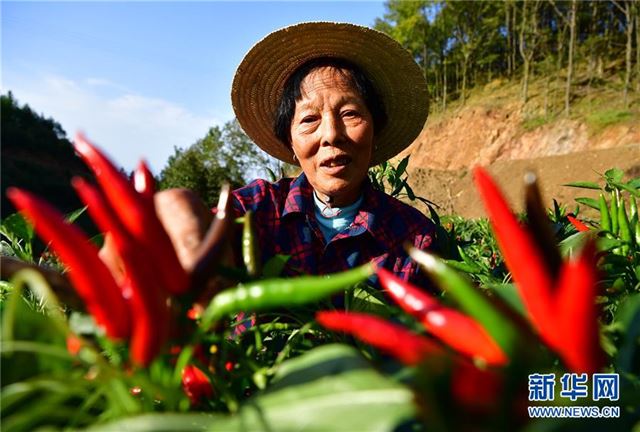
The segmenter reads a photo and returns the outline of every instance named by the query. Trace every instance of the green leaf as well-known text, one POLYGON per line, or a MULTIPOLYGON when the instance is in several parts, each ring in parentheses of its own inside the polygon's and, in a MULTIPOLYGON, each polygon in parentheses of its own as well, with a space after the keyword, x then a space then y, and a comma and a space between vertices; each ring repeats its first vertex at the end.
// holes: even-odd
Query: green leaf
POLYGON ((416 199, 415 193, 414 192, 411 187, 407 184, 404 185, 407 187, 405 187, 407 194, 408 198, 412 201, 416 199))
POLYGON ((65 220, 69 223, 73 223, 74 222, 86 211, 87 207, 85 206, 70 213, 65 216, 65 220))
POLYGON ((445 262, 447 265, 455 269, 466 273, 475 274, 479 274, 483 273, 483 269, 482 269, 476 265, 472 265, 468 263, 455 260, 451 259, 446 259, 445 262))
POLYGON ((589 232, 578 232, 561 241, 558 245, 560 253, 563 257, 568 257, 572 256, 583 247, 587 240, 592 234, 589 232))
POLYGON ((617 188, 619 189, 623 189, 627 191, 633 195, 637 197, 640 197, 640 191, 637 189, 627 184, 615 182, 610 183, 617 188))
POLYGON ((620 182, 622 179, 624 175, 624 171, 618 168, 613 168, 608 170, 604 173, 604 175, 608 182, 620 182))
POLYGON ((637 356, 640 351, 640 345, 637 340, 640 340, 640 294, 634 294, 621 303, 620 309, 616 316, 616 320, 621 323, 624 333, 623 340, 616 359, 616 362, 620 370, 629 372, 637 372, 638 363, 633 358, 637 359, 637 356), (634 365, 637 370, 634 371, 634 365))
POLYGON ((363 288, 361 284, 352 291, 351 298, 348 302, 350 311, 367 313, 387 318, 391 315, 391 309, 388 304, 384 300, 379 289, 368 287, 363 288))
POLYGON ((499 284, 490 284, 489 288, 505 301, 510 306, 521 315, 525 316, 527 315, 526 310, 523 303, 519 293, 515 284, 509 283, 501 283, 499 284))
POLYGON ((280 367, 286 369, 281 375, 281 383, 287 381, 293 384, 274 391, 270 391, 251 400, 242 407, 237 416, 230 417, 227 422, 216 422, 210 430, 217 431, 239 430, 244 431, 329 431, 338 429, 348 431, 392 430, 403 421, 414 416, 413 395, 409 389, 380 374, 372 368, 367 368, 355 359, 354 349, 331 345, 328 349, 317 348, 304 355, 301 359, 288 360, 280 367), (316 367, 326 368, 322 373, 317 374, 317 379, 305 379, 304 375, 316 367), (285 365, 291 361, 296 362, 290 367, 285 365), (294 379, 295 375, 302 379, 294 379))
POLYGON ((431 220, 437 225, 441 225, 440 217, 434 207, 433 205, 427 204, 428 210, 429 208, 430 216, 431 220))
POLYGON ((357 369, 369 368, 368 364, 354 348, 343 344, 331 344, 318 347, 299 357, 283 362, 277 369, 271 384, 270 391, 274 391, 280 388, 307 383, 311 381, 357 369))
POLYGON ((269 168, 270 167, 265 167, 270 182, 275 182, 277 181, 277 177, 274 171, 269 168))
POLYGON ((579 198, 575 198, 575 201, 579 203, 595 209, 599 211, 599 202, 596 200, 591 198, 581 197, 577 197, 579 198))
POLYGON ((15 213, 2 220, 0 227, 0 233, 9 240, 11 250, 21 259, 28 262, 33 262, 34 260, 32 250, 32 242, 34 238, 34 231, 33 226, 24 219, 20 213, 15 213))
POLYGON ((410 155, 407 155, 398 165, 396 169, 396 173, 397 177, 401 177, 404 172, 405 172, 408 165, 410 155))
POLYGON ((32 241, 34 235, 34 231, 32 225, 28 223, 20 213, 14 213, 3 219, 0 225, 0 233, 10 239, 19 238, 23 239, 28 242, 32 241))
POLYGON ((563 184, 563 186, 567 186, 571 187, 582 188, 598 190, 602 189, 600 187, 597 183, 593 182, 572 182, 570 183, 563 184))
POLYGON ((224 416, 204 413, 188 413, 184 414, 174 413, 155 413, 135 416, 91 427, 84 430, 92 432, 108 432, 117 431, 140 432, 167 432, 180 431, 185 432, 208 431, 213 430, 216 425, 227 420, 224 416))
POLYGON ((282 255, 278 254, 270 258, 264 265, 262 272, 262 276, 267 278, 271 278, 278 277, 291 257, 291 255, 282 255))
POLYGON ((400 193, 403 188, 407 185, 405 181, 399 181, 401 182, 397 182, 397 184, 395 188, 390 194, 391 196, 395 196, 400 193))
POLYGON ((638 189, 640 188, 640 176, 639 178, 635 178, 626 183, 628 184, 627 185, 633 188, 638 189))

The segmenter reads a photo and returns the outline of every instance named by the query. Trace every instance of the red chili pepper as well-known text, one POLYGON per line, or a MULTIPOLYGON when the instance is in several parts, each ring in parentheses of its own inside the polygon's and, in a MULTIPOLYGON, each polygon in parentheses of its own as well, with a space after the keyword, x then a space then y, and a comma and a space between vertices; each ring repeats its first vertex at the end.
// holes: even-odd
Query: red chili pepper
POLYGON ((88 310, 94 317, 98 325, 104 327, 108 337, 115 339, 123 339, 129 336, 131 330, 129 310, 122 292, 115 282, 109 271, 99 258, 97 249, 88 239, 80 229, 73 225, 66 223, 62 215, 47 203, 31 194, 16 188, 8 188, 7 195, 16 207, 23 212, 32 223, 40 236, 51 244, 52 248, 69 268, 69 276, 75 289, 86 305, 88 310))
POLYGON ((122 259, 125 269, 124 279, 122 283, 130 297, 130 309, 133 323, 131 342, 131 357, 136 363, 144 366, 148 365, 158 353, 168 336, 170 316, 167 304, 167 288, 161 274, 155 271, 154 263, 150 262, 145 255, 145 249, 135 241, 119 218, 115 211, 99 190, 80 178, 74 178, 72 183, 81 199, 88 207, 89 212, 94 220, 103 231, 111 233, 114 242, 119 255, 122 259))
POLYGON ((475 170, 476 182, 487 208, 500 247, 528 311, 532 322, 548 345, 558 353, 569 369, 578 372, 596 372, 603 363, 603 353, 599 342, 597 306, 595 302, 597 279, 595 247, 590 240, 576 261, 562 263, 557 281, 552 277, 549 270, 544 266, 540 250, 536 248, 530 234, 519 226, 495 184, 484 170, 479 168, 475 170))
POLYGON ((204 372, 194 365, 187 365, 182 372, 182 386, 185 393, 189 398, 192 405, 198 405, 203 398, 210 399, 212 398, 214 394, 213 387, 209 378, 204 372))
POLYGON ((86 140, 83 135, 78 134, 74 143, 76 151, 93 171, 103 191, 128 230, 147 250, 148 259, 156 264, 156 271, 161 274, 172 294, 182 294, 188 289, 189 279, 187 274, 180 264, 175 251, 168 235, 162 226, 156 214, 151 201, 142 199, 129 182, 104 154, 86 140))
POLYGON ((463 408, 465 412, 471 412, 481 414, 485 414, 499 409, 499 404, 500 398, 503 392, 504 382, 503 376, 497 370, 487 369, 481 369, 477 367, 469 361, 457 361, 454 364, 451 374, 451 393, 456 403, 463 408))
POLYGON ((550 346, 557 347, 562 344, 554 327, 554 310, 552 300, 552 289, 553 281, 546 267, 544 259, 531 236, 519 223, 509 207, 499 189, 485 170, 479 167, 474 170, 476 185, 481 195, 500 248, 503 253, 506 263, 515 281, 522 299, 529 314, 530 319, 543 337, 550 346))
POLYGON ((455 350, 468 356, 481 359, 490 365, 504 365, 509 362, 507 356, 481 325, 471 318, 453 309, 442 306, 434 297, 407 282, 400 279, 384 268, 378 268, 377 273, 381 284, 398 304, 407 312, 420 319, 428 331, 455 350))
POLYGON ((156 189, 155 180, 152 174, 145 161, 140 161, 134 173, 133 179, 134 181, 134 187, 136 191, 149 200, 153 201, 153 197, 155 193, 156 189))
POLYGON ((597 282, 596 251, 593 241, 588 241, 578 258, 565 264, 562 269, 558 285, 556 305, 556 316, 561 320, 557 332, 563 335, 564 345, 559 349, 559 353, 568 367, 574 372, 583 373, 593 373, 598 371, 603 364, 604 358, 600 344, 598 324, 598 311, 595 301, 597 282))
POLYGON ((582 232, 589 231, 589 227, 587 226, 582 222, 573 216, 571 215, 567 215, 567 218, 572 225, 580 232, 582 232))
POLYGON ((387 352, 405 364, 410 365, 416 365, 425 357, 432 354, 442 355, 444 351, 438 345, 425 337, 410 332, 399 325, 391 323, 375 316, 359 313, 339 311, 321 311, 316 314, 316 320, 323 326, 334 331, 339 331, 351 334, 364 342, 387 352))

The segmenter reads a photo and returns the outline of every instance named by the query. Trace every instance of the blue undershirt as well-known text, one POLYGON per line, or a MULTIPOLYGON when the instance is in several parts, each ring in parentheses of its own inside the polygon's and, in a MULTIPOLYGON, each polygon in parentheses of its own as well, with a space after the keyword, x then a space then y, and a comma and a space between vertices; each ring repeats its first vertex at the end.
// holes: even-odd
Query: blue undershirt
POLYGON ((315 193, 313 195, 315 206, 315 215, 320 229, 327 243, 337 234, 352 224, 363 201, 362 195, 352 204, 341 208, 335 207, 327 208, 326 204, 319 200, 315 193), (331 218, 326 216, 336 215, 331 218))

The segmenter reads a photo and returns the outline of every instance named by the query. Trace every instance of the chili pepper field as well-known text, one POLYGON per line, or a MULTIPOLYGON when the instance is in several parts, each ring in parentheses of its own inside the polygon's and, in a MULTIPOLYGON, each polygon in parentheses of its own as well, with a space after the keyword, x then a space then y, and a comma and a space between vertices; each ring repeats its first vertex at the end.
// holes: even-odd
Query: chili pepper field
POLYGON ((373 185, 427 204, 437 228, 436 248, 430 254, 407 246, 407 252, 430 278, 430 287, 413 286, 371 263, 329 276, 282 277, 280 273, 288 257, 279 255, 263 263, 253 229, 257 222, 251 214, 234 220, 228 187, 222 191, 213 223, 200 245, 193 265, 183 266, 155 211, 153 176, 142 163, 130 182, 96 147, 80 136, 75 149, 96 176, 97 184, 78 179, 72 184, 100 232, 108 232, 119 256, 118 271, 98 253, 101 239, 90 239, 73 222, 78 214, 62 215, 43 198, 13 187, 7 195, 20 211, 1 222, 3 275, 11 274, 1 282, 1 426, 3 431, 62 430, 121 431, 493 431, 640 430, 640 226, 637 205, 640 194, 640 178, 628 178, 616 168, 602 174, 600 183, 575 182, 566 186, 585 190, 585 196, 572 203, 555 203, 553 208, 543 208, 536 175, 523 173, 525 214, 515 215, 493 178, 481 167, 473 171, 477 192, 486 209, 487 219, 472 220, 438 214, 432 203, 415 196, 407 184, 406 161, 375 167, 370 174, 373 185), (226 265, 225 252, 236 241, 242 265, 226 265), (48 246, 42 253, 33 251, 36 235, 48 246), (586 207, 592 208, 596 217, 584 217, 586 207))

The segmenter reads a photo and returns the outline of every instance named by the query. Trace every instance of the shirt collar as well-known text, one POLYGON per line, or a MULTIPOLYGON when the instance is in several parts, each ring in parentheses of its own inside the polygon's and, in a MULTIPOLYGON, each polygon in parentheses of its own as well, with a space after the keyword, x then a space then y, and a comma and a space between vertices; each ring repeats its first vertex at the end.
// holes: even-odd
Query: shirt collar
MULTIPOLYGON (((359 234, 365 231, 369 231, 375 237, 378 227, 380 218, 375 215, 385 210, 381 204, 380 191, 375 190, 372 186, 368 178, 366 177, 363 188, 363 202, 355 218, 353 235, 359 234)), ((299 213, 306 214, 313 216, 314 209, 313 196, 313 190, 304 173, 301 173, 291 184, 285 203, 282 215, 283 217, 291 213, 299 213)))

